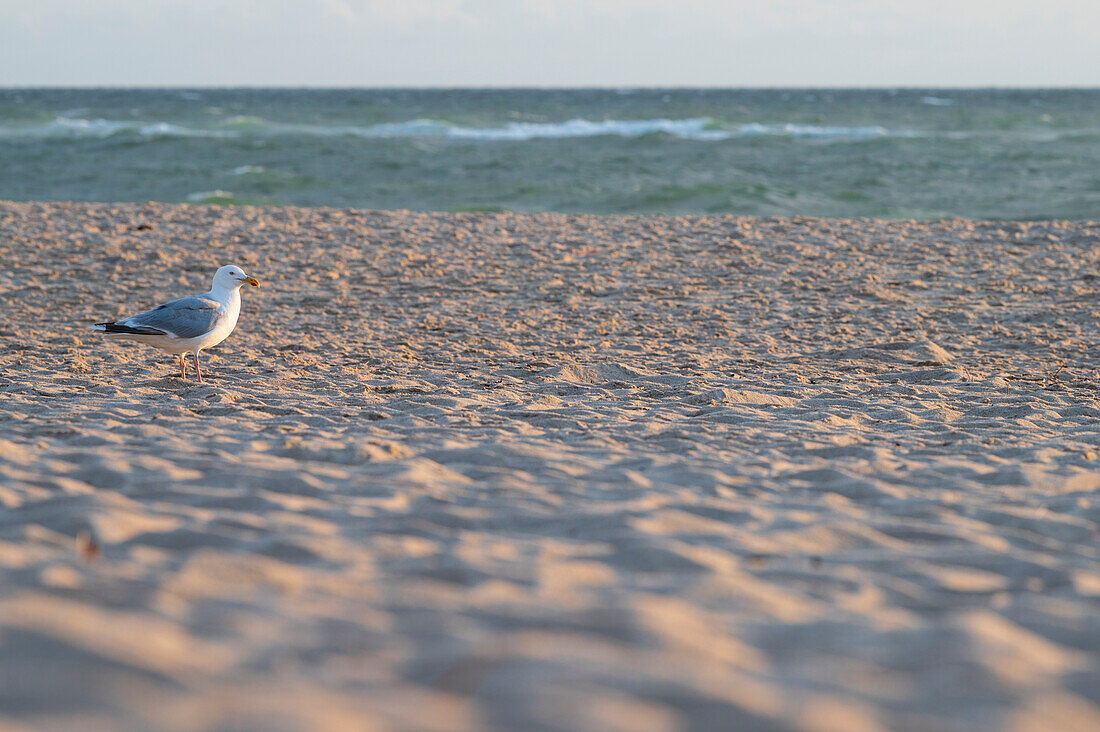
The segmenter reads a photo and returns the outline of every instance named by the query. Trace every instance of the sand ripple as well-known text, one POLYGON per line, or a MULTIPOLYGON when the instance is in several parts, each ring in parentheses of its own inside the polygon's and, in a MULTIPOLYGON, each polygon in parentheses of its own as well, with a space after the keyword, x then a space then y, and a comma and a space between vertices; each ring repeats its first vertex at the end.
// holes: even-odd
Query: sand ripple
POLYGON ((0 719, 34 728, 172 729, 1093 730, 1100 721, 1100 488, 1096 278, 1100 227, 1090 224, 452 214, 137 205, 0 204, 0 719), (239 330, 208 357, 209 384, 179 381, 170 358, 136 345, 103 344, 82 326, 203 287, 214 267, 233 260, 265 283, 247 293, 239 330))

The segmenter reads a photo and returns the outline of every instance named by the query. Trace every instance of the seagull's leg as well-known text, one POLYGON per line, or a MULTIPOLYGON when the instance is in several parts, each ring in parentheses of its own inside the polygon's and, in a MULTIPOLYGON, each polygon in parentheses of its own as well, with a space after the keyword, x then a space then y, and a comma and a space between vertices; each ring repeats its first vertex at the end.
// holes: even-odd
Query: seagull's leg
POLYGON ((181 379, 185 379, 185 356, 181 353, 179 356, 179 363, 180 367, 181 379))
POLYGON ((193 358, 193 362, 199 383, 203 381, 200 368, 199 366, 198 351, 192 353, 193 358))

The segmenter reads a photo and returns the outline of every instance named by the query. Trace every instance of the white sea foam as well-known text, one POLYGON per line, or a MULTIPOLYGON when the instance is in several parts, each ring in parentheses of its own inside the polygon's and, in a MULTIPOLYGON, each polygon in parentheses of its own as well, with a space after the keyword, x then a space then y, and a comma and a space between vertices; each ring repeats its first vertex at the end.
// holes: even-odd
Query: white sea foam
POLYGON ((526 140, 544 138, 567 138, 605 136, 636 137, 652 134, 662 133, 685 139, 708 140, 726 140, 732 135, 728 130, 708 129, 709 120, 705 118, 674 119, 661 119, 592 121, 583 119, 576 119, 558 123, 535 123, 515 122, 503 127, 485 128, 451 127, 448 131, 448 136, 458 138, 494 140, 526 140))
POLYGON ((919 101, 923 104, 931 106, 939 106, 946 107, 955 105, 955 101, 952 99, 933 96, 922 96, 919 101))
MULTIPOLYGON (((596 121, 577 119, 561 122, 513 122, 503 126, 485 127, 471 127, 430 119, 418 119, 400 122, 389 122, 366 126, 350 125, 334 125, 328 126, 274 123, 262 124, 263 131, 273 135, 288 134, 377 138, 440 137, 445 138, 496 141, 524 141, 528 140, 609 136, 632 137, 662 133, 686 139, 709 140, 725 140, 737 135, 735 131, 710 128, 711 121, 705 117, 684 119, 604 120, 596 121)), ((247 125, 259 129, 261 121, 249 117, 247 125)), ((236 127, 246 126, 236 118, 226 122, 236 127)))
POLYGON ((323 129, 331 130, 332 134, 342 134, 364 137, 407 137, 430 136, 446 136, 452 126, 444 122, 427 119, 418 119, 410 121, 393 123, 382 123, 366 127, 347 125, 323 129))
POLYGON ((164 122, 158 122, 141 125, 138 130, 141 135, 147 137, 226 137, 225 133, 217 131, 189 128, 164 122))
MULTIPOLYGON (((107 138, 119 135, 128 135, 150 140, 176 137, 229 138, 272 136, 306 136, 378 138, 437 138, 484 141, 518 141, 599 137, 603 136, 633 138, 658 134, 692 141, 720 141, 766 135, 796 138, 858 140, 892 136, 914 136, 912 132, 892 131, 880 126, 825 126, 789 123, 752 123, 735 126, 721 126, 704 117, 677 119, 600 120, 576 119, 559 122, 512 122, 499 126, 477 127, 430 119, 418 119, 369 125, 318 125, 271 122, 254 116, 239 116, 226 119, 216 128, 194 127, 165 122, 114 120, 61 116, 43 125, 0 126, 0 137, 51 138, 107 138)), ((236 175, 260 171, 244 170, 236 175)))
POLYGON ((166 122, 126 121, 63 116, 59 116, 50 122, 38 125, 0 126, 0 137, 39 139, 62 138, 92 138, 103 139, 118 135, 135 135, 146 139, 170 137, 203 137, 222 138, 232 135, 222 131, 188 127, 166 122))
POLYGON ((213 199, 232 199, 236 197, 232 192, 217 189, 209 191, 203 191, 190 193, 186 197, 188 201, 199 203, 213 199))
POLYGON ((869 126, 822 126, 787 123, 779 124, 761 124, 753 123, 740 126, 739 132, 743 136, 770 135, 797 138, 824 138, 853 140, 891 136, 910 136, 913 134, 905 131, 893 132, 883 127, 875 125, 869 126))
POLYGON ((134 127, 133 123, 124 122, 101 119, 88 119, 76 117, 69 117, 59 116, 50 124, 41 128, 46 132, 53 132, 60 136, 68 136, 107 137, 129 129, 139 129, 134 127))
POLYGON ((423 119, 397 123, 387 123, 366 127, 325 128, 329 134, 346 134, 365 137, 394 137, 439 136, 458 139, 497 141, 522 141, 540 139, 561 139, 605 136, 638 137, 654 134, 664 134, 687 140, 718 141, 762 135, 785 136, 799 138, 862 139, 894 135, 909 136, 907 132, 894 133, 881 126, 823 126, 792 124, 747 124, 732 128, 717 127, 709 118, 608 120, 596 121, 581 119, 547 123, 515 122, 495 127, 469 127, 423 119))

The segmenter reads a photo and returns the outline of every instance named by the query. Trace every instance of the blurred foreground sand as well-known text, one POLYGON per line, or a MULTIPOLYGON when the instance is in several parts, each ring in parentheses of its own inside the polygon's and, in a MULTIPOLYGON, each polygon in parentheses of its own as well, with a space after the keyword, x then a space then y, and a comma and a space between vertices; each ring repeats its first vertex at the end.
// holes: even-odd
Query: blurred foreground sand
POLYGON ((457 214, 137 205, 0 203, 0 727, 35 729, 462 730, 1096 730, 1100 724, 1100 582, 1099 225, 1089 224, 457 214), (203 360, 208 384, 180 380, 172 357, 136 344, 103 342, 85 325, 206 289, 216 266, 239 263, 264 284, 246 292, 238 331, 203 360))

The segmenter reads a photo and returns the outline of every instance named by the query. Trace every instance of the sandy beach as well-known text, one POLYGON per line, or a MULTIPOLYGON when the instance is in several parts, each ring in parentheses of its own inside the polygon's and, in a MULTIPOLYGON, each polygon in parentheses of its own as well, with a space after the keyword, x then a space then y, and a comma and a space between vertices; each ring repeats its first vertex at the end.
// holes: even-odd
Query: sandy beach
POLYGON ((526 730, 1089 731, 1100 728, 1100 224, 479 213, 458 214, 144 204, 0 203, 0 728, 7 730, 526 730), (173 357, 139 344, 104 341, 86 326, 207 289, 216 267, 234 262, 263 283, 247 290, 237 332, 203 357, 204 383, 181 379, 173 357))

